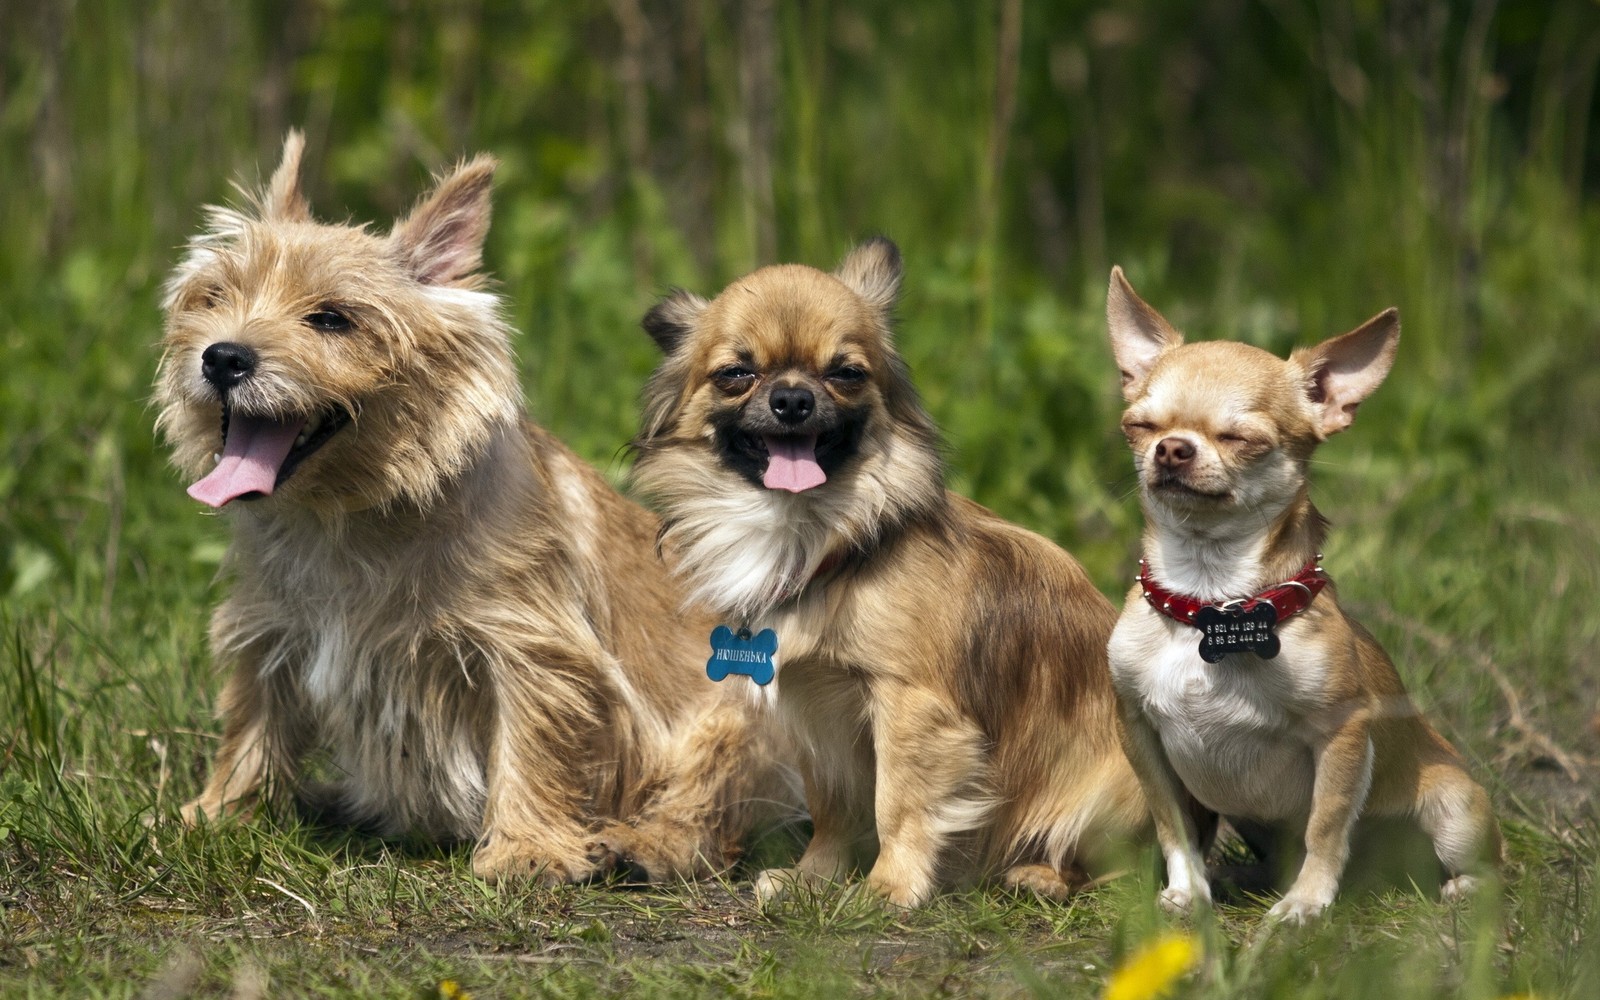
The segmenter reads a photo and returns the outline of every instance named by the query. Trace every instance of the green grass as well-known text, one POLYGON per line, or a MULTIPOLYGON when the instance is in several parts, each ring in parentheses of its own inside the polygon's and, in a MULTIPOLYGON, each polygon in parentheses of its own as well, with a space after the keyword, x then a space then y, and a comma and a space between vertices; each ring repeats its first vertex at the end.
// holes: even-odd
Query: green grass
POLYGON ((636 320, 670 284, 710 291, 769 256, 829 265, 857 238, 882 230, 899 241, 909 262, 899 341, 946 436, 955 488, 1064 543, 1118 600, 1134 563, 1138 527, 1101 312, 1106 268, 1120 261, 1144 295, 1195 336, 1236 336, 1280 351, 1349 328, 1388 304, 1401 306, 1405 335, 1396 369, 1350 431, 1318 454, 1315 497, 1336 523, 1327 558, 1344 600, 1391 650, 1418 699, 1493 792, 1512 858, 1503 891, 1455 908, 1403 892, 1346 896, 1316 928, 1270 931, 1257 904, 1226 907, 1196 927, 1205 955, 1181 997, 1590 997, 1598 994, 1600 595, 1600 220, 1593 88, 1600 14, 1587 2, 1503 6, 1481 26, 1462 11, 1409 20, 1385 7, 1208 2, 1175 19, 1162 2, 1025 4, 1012 40, 1000 5, 780 6, 767 30, 741 5, 643 6, 649 30, 632 43, 618 27, 630 4, 430 7, 398 20, 360 2, 220 5, 79 3, 0 6, 0 686, 0 996, 436 995, 446 979, 480 996, 1095 995, 1121 960, 1173 921, 1155 912, 1154 861, 1064 907, 987 891, 948 896, 916 914, 886 915, 831 893, 758 914, 743 871, 722 885, 494 891, 471 879, 465 853, 401 847, 270 818, 246 827, 183 831, 173 808, 197 790, 216 739, 204 631, 226 530, 188 501, 154 438, 147 399, 160 333, 158 285, 206 203, 269 167, 288 123, 307 127, 312 203, 327 218, 389 219, 419 192, 428 171, 476 148, 503 158, 488 257, 515 318, 531 411, 614 476, 654 355, 636 320), (630 59, 642 66, 643 94, 616 82, 630 59), (773 83, 767 102, 745 90, 746 70, 773 83), (747 108, 771 143, 741 140, 747 108))

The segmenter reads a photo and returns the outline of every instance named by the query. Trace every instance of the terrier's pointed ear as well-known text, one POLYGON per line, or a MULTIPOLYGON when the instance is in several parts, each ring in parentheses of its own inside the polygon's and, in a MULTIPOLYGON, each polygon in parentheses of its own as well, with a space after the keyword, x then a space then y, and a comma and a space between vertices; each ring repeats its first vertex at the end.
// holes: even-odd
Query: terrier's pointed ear
POLYGON ((299 174, 304 146, 304 135, 299 129, 290 129, 285 138, 280 161, 260 199, 259 205, 263 219, 269 221, 298 222, 311 220, 309 206, 300 188, 299 174))
POLYGON ((1391 307, 1350 332, 1329 339, 1314 347, 1294 352, 1290 361, 1298 363, 1307 374, 1307 395, 1318 409, 1321 434, 1326 437, 1344 430, 1352 425, 1358 405, 1378 388, 1392 367, 1400 336, 1399 310, 1391 307))
POLYGON ((1111 272, 1107 297, 1107 316, 1112 349, 1121 377, 1123 396, 1130 402, 1136 397, 1138 385, 1161 354, 1182 344, 1184 338, 1158 312, 1139 297, 1118 266, 1114 266, 1111 272))
POLYGON ((390 237, 391 244, 403 264, 421 283, 439 285, 456 282, 474 274, 481 265, 483 244, 489 228, 491 212, 490 196, 497 159, 481 153, 441 179, 431 193, 424 197, 406 218, 396 223, 390 237))
POLYGON ((665 355, 672 355, 692 331, 700 315, 709 304, 706 299, 681 289, 676 289, 647 312, 642 321, 643 328, 665 355))
POLYGON ((870 239, 857 246, 848 253, 834 272, 835 276, 878 310, 886 315, 892 310, 897 300, 903 272, 903 261, 897 246, 889 239, 879 236, 870 239))

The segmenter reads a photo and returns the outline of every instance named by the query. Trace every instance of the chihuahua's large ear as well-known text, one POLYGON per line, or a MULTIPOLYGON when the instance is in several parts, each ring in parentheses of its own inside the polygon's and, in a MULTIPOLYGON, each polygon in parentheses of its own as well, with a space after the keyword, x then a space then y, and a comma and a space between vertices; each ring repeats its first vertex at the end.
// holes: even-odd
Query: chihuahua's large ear
POLYGON ((1120 266, 1113 266, 1107 296, 1107 317, 1112 349, 1121 377, 1123 395, 1130 402, 1135 398, 1137 386, 1161 354, 1181 344, 1184 338, 1156 310, 1141 299, 1127 280, 1120 266))
POLYGON ((700 315, 709 304, 704 298, 681 289, 676 289, 647 312, 642 321, 642 326, 664 354, 671 355, 689 335, 700 315))
POLYGON ((257 202, 263 219, 267 221, 300 222, 309 221, 311 217, 308 203, 301 190, 299 176, 304 144, 304 134, 297 129, 291 129, 286 135, 279 164, 257 202))
POLYGON ((1352 425, 1357 407, 1381 384, 1393 364, 1400 336, 1399 310, 1391 307, 1350 332, 1330 339, 1314 347, 1297 351, 1290 357, 1308 374, 1307 393, 1319 410, 1321 434, 1325 437, 1342 431, 1352 425))
POLYGON ((483 243, 490 225, 490 194, 497 161, 492 156, 480 154, 441 179, 431 193, 424 197, 406 218, 396 223, 390 237, 391 245, 404 266, 423 284, 449 285, 475 273, 481 264, 483 243))
POLYGON ((897 246, 889 239, 879 236, 865 241, 851 250, 834 271, 834 275, 879 311, 887 315, 893 308, 897 300, 903 272, 903 260, 897 246))

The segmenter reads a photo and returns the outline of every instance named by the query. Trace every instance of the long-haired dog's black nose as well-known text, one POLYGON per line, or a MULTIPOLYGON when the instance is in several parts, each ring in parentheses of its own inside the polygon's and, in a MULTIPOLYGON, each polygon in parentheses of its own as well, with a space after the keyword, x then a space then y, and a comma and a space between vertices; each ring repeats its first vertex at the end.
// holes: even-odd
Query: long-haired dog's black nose
POLYGON ((229 342, 220 342, 209 345, 202 354, 201 361, 202 376, 219 391, 225 392, 235 386, 254 370, 258 361, 256 352, 247 346, 229 342))
POLYGON ((779 387, 772 390, 769 401, 770 409, 780 422, 787 424, 798 424, 811 415, 815 407, 815 398, 811 390, 804 387, 779 387))

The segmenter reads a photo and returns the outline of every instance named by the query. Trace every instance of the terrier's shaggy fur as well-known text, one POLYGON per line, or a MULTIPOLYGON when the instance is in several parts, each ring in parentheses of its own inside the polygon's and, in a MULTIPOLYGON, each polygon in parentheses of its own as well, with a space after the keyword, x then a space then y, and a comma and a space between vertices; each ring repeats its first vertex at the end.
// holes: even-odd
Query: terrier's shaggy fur
POLYGON ((706 874, 727 864, 748 824, 766 772, 745 697, 710 683, 701 672, 711 620, 682 604, 654 547, 657 523, 547 433, 523 420, 508 326, 479 269, 495 162, 483 155, 456 168, 388 233, 313 221, 297 180, 303 140, 291 132, 276 171, 249 211, 215 208, 167 285, 165 347, 155 390, 176 466, 201 477, 190 493, 226 511, 234 535, 226 563, 234 586, 211 620, 211 650, 232 672, 220 699, 224 736, 206 789, 182 810, 189 822, 249 812, 268 790, 285 790, 330 817, 382 833, 477 841, 473 870, 487 879, 529 874, 549 882, 584 879, 624 859, 648 877, 706 874), (308 779, 308 757, 325 750, 331 783, 308 779))

